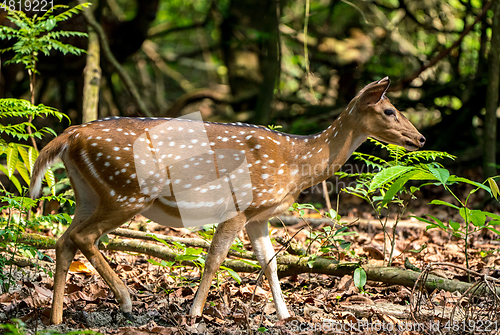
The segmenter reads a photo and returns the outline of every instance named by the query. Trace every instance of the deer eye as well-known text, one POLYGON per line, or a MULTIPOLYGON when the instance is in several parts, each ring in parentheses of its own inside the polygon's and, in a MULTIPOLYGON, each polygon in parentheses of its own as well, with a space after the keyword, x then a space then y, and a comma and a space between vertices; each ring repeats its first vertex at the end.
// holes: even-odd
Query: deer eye
POLYGON ((384 114, 388 116, 395 115, 395 110, 391 109, 385 109, 384 112, 384 114))

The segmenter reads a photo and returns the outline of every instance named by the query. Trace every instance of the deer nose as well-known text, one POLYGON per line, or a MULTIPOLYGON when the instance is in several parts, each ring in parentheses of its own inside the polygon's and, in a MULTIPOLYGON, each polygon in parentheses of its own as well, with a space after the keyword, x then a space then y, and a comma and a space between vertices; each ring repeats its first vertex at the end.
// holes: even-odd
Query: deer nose
POLYGON ((419 141, 422 147, 425 143, 426 141, 426 138, 423 136, 421 136, 419 140, 419 141))

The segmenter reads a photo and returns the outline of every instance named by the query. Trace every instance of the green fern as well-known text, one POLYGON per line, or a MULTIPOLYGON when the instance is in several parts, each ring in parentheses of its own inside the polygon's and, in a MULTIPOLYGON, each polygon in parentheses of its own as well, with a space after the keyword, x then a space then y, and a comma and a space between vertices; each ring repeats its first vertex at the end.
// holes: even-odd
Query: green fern
MULTIPOLYGON (((0 139, 0 156, 6 155, 6 166, 0 165, 0 169, 9 179, 14 185, 21 195, 23 192, 21 183, 15 174, 17 171, 26 184, 29 185, 32 171, 38 152, 32 147, 27 145, 14 142, 8 142, 4 139, 0 139)), ((60 121, 64 118, 69 120, 68 116, 50 107, 42 105, 33 105, 28 101, 20 99, 0 99, 0 119, 13 117, 31 120, 37 117, 43 117, 52 116, 57 117, 60 121)), ((0 124, 0 133, 8 136, 16 140, 27 140, 31 137, 40 138, 46 134, 58 135, 52 129, 45 127, 38 129, 29 121, 25 121, 19 123, 6 125, 0 124), (29 134, 27 127, 31 127, 33 133, 29 134)), ((48 170, 45 176, 50 188, 54 186, 54 178, 52 170, 48 170)))
MULTIPOLYGON (((52 116, 57 117, 60 122, 64 118, 69 120, 68 116, 54 108, 46 106, 42 104, 36 105, 32 105, 29 101, 20 99, 0 99, 0 119, 13 117, 30 119, 31 118, 52 116)), ((18 140, 27 140, 31 137, 41 138, 45 134, 57 135, 52 129, 45 127, 38 130, 31 122, 27 121, 15 124, 0 125, 0 134, 6 134, 18 140), (30 126, 32 129, 32 134, 30 135, 27 130, 30 126)), ((2 146, 0 141, 0 151, 2 146)))
POLYGON ((371 155, 362 153, 354 152, 353 155, 355 160, 359 160, 365 162, 365 163, 369 168, 373 168, 375 170, 380 170, 384 168, 385 167, 389 166, 389 162, 379 157, 378 157, 371 155))
MULTIPOLYGON (((52 50, 67 54, 81 55, 85 50, 61 42, 60 39, 64 37, 87 37, 87 33, 72 31, 53 31, 57 23, 69 19, 91 5, 90 3, 78 5, 59 14, 54 14, 55 10, 70 8, 68 6, 56 5, 41 16, 35 15, 29 18, 23 11, 13 11, 0 2, 0 9, 7 10, 7 18, 19 28, 17 29, 0 25, 0 39, 16 41, 11 47, 0 49, 0 53, 14 52, 13 57, 5 62, 5 64, 23 64, 28 71, 30 82, 31 101, 34 102, 34 90, 35 74, 39 73, 36 68, 39 54, 49 55, 52 50)), ((37 117, 56 116, 60 121, 67 116, 53 108, 41 104, 37 106, 25 100, 17 99, 0 99, 0 118, 18 117, 27 119, 27 121, 14 124, 0 125, 0 135, 6 135, 18 141, 31 139, 34 145, 34 138, 40 138, 47 134, 57 135, 52 129, 45 127, 38 129, 33 125, 32 120, 37 117)), ((15 186, 21 195, 23 192, 22 186, 15 174, 16 171, 28 186, 34 162, 39 153, 33 147, 15 142, 8 143, 5 139, 0 139, 0 156, 6 155, 6 166, 0 165, 0 170, 7 175, 9 179, 15 186)), ((52 191, 54 186, 55 178, 50 168, 44 176, 52 191)))
POLYGON ((47 56, 54 50, 67 54, 81 55, 87 51, 68 44, 63 43, 58 40, 64 37, 87 37, 87 33, 72 31, 52 31, 58 22, 66 20, 91 5, 90 3, 81 4, 67 10, 54 16, 54 10, 64 8, 69 8, 68 6, 58 5, 49 10, 42 16, 38 16, 28 17, 23 11, 13 11, 3 4, 0 3, 0 9, 7 10, 7 16, 10 21, 16 25, 19 29, 4 26, 0 26, 0 39, 13 40, 17 42, 11 47, 0 49, 0 53, 11 51, 15 52, 13 58, 5 62, 6 65, 14 63, 22 63, 30 73, 39 74, 36 65, 38 61, 38 55, 42 53, 47 56))
POLYGON ((357 183, 356 187, 348 187, 343 191, 358 196, 369 201, 376 207, 380 209, 392 201, 399 202, 397 194, 405 190, 405 185, 409 180, 420 181, 436 181, 436 177, 431 170, 444 170, 439 162, 435 161, 441 159, 455 159, 456 157, 445 152, 435 151, 420 151, 408 152, 405 148, 390 144, 384 144, 375 139, 369 138, 368 140, 376 146, 384 149, 389 153, 390 160, 385 160, 379 157, 367 154, 355 152, 353 155, 356 160, 363 161, 374 172, 362 173, 353 173, 337 172, 338 177, 355 177, 357 183))

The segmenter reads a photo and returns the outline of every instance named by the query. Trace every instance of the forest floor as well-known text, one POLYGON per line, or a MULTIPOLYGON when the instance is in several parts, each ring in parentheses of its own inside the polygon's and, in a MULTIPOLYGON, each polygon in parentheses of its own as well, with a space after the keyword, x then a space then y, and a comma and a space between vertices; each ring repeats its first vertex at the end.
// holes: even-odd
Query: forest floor
MULTIPOLYGON (((17 317, 24 322, 26 334, 46 329, 63 333, 73 330, 89 329, 105 334, 302 334, 438 334, 431 327, 439 327, 441 333, 457 334, 462 333, 445 324, 449 318, 442 316, 425 317, 423 309, 415 315, 421 320, 414 321, 410 313, 410 306, 421 292, 413 291, 413 287, 368 281, 362 293, 356 286, 351 275, 340 277, 306 273, 281 279, 281 285, 288 308, 293 316, 289 319, 278 321, 267 279, 256 285, 257 273, 241 274, 242 281, 239 285, 227 272, 221 271, 218 276, 218 285, 212 287, 203 316, 198 318, 187 317, 201 274, 200 269, 183 267, 169 268, 152 265, 147 256, 118 252, 104 252, 112 267, 129 288, 132 293, 134 321, 127 320, 122 314, 111 291, 81 253, 76 254, 67 282, 63 325, 48 326, 52 290, 52 279, 46 272, 26 267, 16 271, 17 281, 15 287, 0 296, 0 324, 17 317)), ((430 263, 445 262, 466 268, 464 242, 438 229, 425 230, 426 224, 408 216, 430 213, 443 220, 459 220, 459 215, 448 208, 424 205, 436 196, 445 201, 446 195, 429 193, 419 199, 398 226, 396 233, 396 251, 393 266, 403 269, 405 258, 420 270, 430 263), (424 249, 417 253, 408 251, 418 249, 425 245, 424 249)), ((355 234, 345 238, 352 243, 351 248, 358 257, 363 257, 369 265, 383 265, 383 235, 379 222, 373 218, 369 207, 351 196, 341 202, 345 209, 342 221, 355 222, 349 227, 355 234)), ((500 261, 498 236, 489 231, 481 231, 470 238, 469 269, 497 278, 500 261)), ((303 220, 294 225, 283 227, 271 227, 271 238, 294 236, 294 240, 305 245, 310 231, 321 231, 326 223, 309 227, 303 220)), ((430 294, 432 307, 443 306, 450 309, 459 294, 436 289, 430 294)), ((468 280, 466 272, 452 266, 442 266, 432 272, 443 278, 464 281, 468 280)), ((499 304, 497 300, 489 323, 484 323, 472 333, 497 334, 499 304)), ((166 228, 149 223, 149 228, 155 232, 173 236, 198 237, 191 230, 166 228)), ((251 245, 245 233, 241 233, 240 238, 246 250, 251 251, 251 245)), ((360 260, 346 255, 341 255, 341 261, 355 261, 360 260)), ((317 213, 306 212, 305 218, 318 218, 317 213)), ((54 259, 54 252, 49 250, 48 255, 54 259)), ((491 307, 476 305, 478 309, 491 307)), ((277 252, 281 247, 275 242, 277 252)))

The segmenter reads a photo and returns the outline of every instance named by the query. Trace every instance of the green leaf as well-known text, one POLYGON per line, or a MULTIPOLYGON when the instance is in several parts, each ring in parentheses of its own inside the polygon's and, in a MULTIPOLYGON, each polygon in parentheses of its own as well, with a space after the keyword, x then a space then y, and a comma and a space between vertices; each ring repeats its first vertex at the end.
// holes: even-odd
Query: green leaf
POLYGON ((34 165, 37 158, 39 154, 37 150, 35 149, 36 148, 30 147, 28 152, 29 156, 29 161, 28 166, 30 170, 30 175, 32 174, 34 165))
POLYGON ((16 167, 18 159, 18 147, 15 145, 13 145, 12 142, 9 146, 6 151, 7 155, 7 175, 10 179, 12 177, 16 167))
POLYGON ((17 170, 21 176, 28 186, 30 185, 30 178, 27 170, 25 166, 21 160, 18 160, 16 167, 17 170))
POLYGON ((342 241, 339 246, 341 249, 346 250, 350 248, 352 244, 352 242, 344 241, 342 241))
POLYGON ((45 178, 48 185, 51 189, 55 184, 55 177, 53 171, 51 169, 47 169, 47 171, 45 173, 45 178))
POLYGON ((21 156, 22 160, 25 164, 27 166, 29 166, 29 157, 28 153, 25 148, 21 147, 23 146, 18 146, 19 155, 21 156))
POLYGON ((426 227, 426 231, 430 230, 431 229, 439 228, 439 226, 435 224, 432 223, 432 224, 427 225, 426 227))
POLYGON ((316 208, 311 204, 297 204, 297 208, 300 209, 307 209, 316 210, 316 208))
POLYGON ((203 250, 199 248, 195 248, 189 247, 187 249, 186 247, 185 254, 188 255, 200 255, 203 251, 203 250))
POLYGON ((498 235, 500 235, 500 231, 490 226, 486 226, 488 227, 484 227, 492 231, 498 235))
POLYGON ((340 219, 340 215, 337 212, 337 211, 332 208, 332 210, 331 208, 327 214, 331 219, 339 220, 340 219))
POLYGON ((401 175, 414 168, 415 167, 403 166, 395 166, 388 168, 381 171, 375 175, 367 191, 373 191, 385 185, 389 182, 395 179, 401 175))
MULTIPOLYGON (((433 216, 429 214, 426 215, 431 218, 436 222, 433 222, 429 220, 422 217, 416 216, 409 216, 417 219, 420 221, 427 223, 431 225, 440 227, 442 230, 446 231, 447 229, 446 225, 440 220, 434 216, 433 216)), ((430 229, 429 227, 428 229, 430 229)))
POLYGON ((366 284, 367 278, 366 273, 363 268, 356 268, 354 272, 353 279, 355 286, 361 291, 362 291, 365 284, 366 284))
MULTIPOLYGON (((179 249, 181 250, 185 250, 185 245, 182 243, 175 241, 170 242, 179 249)), ((161 240, 160 238, 159 240, 161 240)))
POLYGON ((49 31, 53 29, 56 26, 57 22, 54 18, 51 18, 46 21, 45 22, 45 29, 49 31))
POLYGON ((452 221, 449 222, 449 223, 451 227, 454 231, 458 231, 460 228, 460 223, 452 221))
POLYGON ((496 220, 500 220, 500 215, 499 215, 492 213, 484 211, 482 212, 486 214, 485 215, 491 218, 496 220))
MULTIPOLYGON (((157 241, 158 242, 163 243, 165 246, 170 247, 169 243, 168 243, 164 240, 158 237, 154 234, 146 234, 146 236, 150 237, 157 241)), ((172 242, 172 244, 178 243, 176 242, 172 242)), ((184 249, 183 247, 182 249, 184 249)))
POLYGON ((307 264, 309 268, 313 268, 314 263, 317 257, 317 255, 311 255, 308 260, 307 263, 307 264))
POLYGON ((453 175, 452 177, 451 175, 448 181, 451 182, 462 182, 470 184, 482 189, 486 191, 491 195, 492 195, 491 189, 488 187, 480 183, 467 179, 468 178, 458 177, 453 175))
POLYGON ((108 244, 110 240, 108 235, 106 234, 100 237, 100 242, 101 242, 106 245, 108 244))
POLYGON ((62 213, 63 217, 64 217, 68 224, 71 224, 72 223, 72 219, 69 214, 65 213, 62 213))
POLYGON ((22 191, 22 187, 19 181, 16 176, 12 176, 11 175, 10 180, 15 186, 19 193, 20 194, 24 193, 22 191))
POLYGON ((500 192, 498 185, 495 180, 491 177, 487 179, 492 194, 495 199, 498 200, 498 195, 500 192))
POLYGON ((334 236, 336 236, 341 233, 347 230, 348 229, 350 228, 348 226, 344 226, 342 227, 341 227, 335 231, 334 236))
POLYGON ((429 169, 429 170, 436 178, 441 184, 446 185, 446 183, 448 180, 450 176, 450 174, 448 170, 443 168, 436 168, 431 165, 432 164, 427 164, 427 166, 429 169))
POLYGON ((453 204, 437 199, 434 200, 433 200, 428 204, 439 205, 444 205, 450 207, 451 207, 458 210, 461 208, 453 204))
POLYGON ((494 225, 500 225, 500 221, 496 220, 491 220, 493 221, 489 221, 488 224, 489 226, 494 225))
POLYGON ((222 266, 220 268, 228 272, 233 279, 235 279, 235 282, 236 280, 238 284, 241 284, 241 278, 237 272, 236 272, 232 269, 222 266))
POLYGON ((485 212, 483 212, 479 210, 471 210, 470 213, 470 218, 474 226, 479 227, 483 227, 485 224, 486 216, 485 212))
POLYGON ((394 182, 385 194, 381 206, 384 206, 392 201, 393 197, 397 194, 412 177, 420 173, 421 172, 417 170, 413 170, 406 173, 402 175, 397 179, 394 182))
POLYGON ((200 256, 196 255, 179 255, 175 257, 175 260, 180 262, 185 261, 194 261, 198 260, 200 256))
POLYGON ((154 265, 164 267, 170 267, 175 263, 173 262, 167 262, 164 260, 163 260, 160 262, 156 261, 152 259, 147 259, 148 262, 154 265))
POLYGON ((464 208, 460 208, 459 213, 464 220, 466 224, 470 222, 470 209, 463 207, 464 208))

